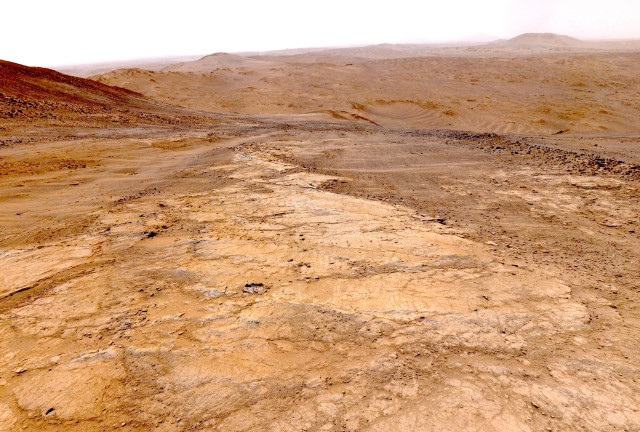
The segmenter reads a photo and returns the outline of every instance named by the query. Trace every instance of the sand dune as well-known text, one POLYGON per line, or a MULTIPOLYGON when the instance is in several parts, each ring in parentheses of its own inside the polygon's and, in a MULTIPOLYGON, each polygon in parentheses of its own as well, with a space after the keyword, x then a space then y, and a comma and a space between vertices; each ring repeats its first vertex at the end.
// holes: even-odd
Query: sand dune
POLYGON ((517 123, 513 121, 506 121, 498 115, 486 113, 480 116, 475 114, 472 110, 461 110, 455 111, 434 103, 424 103, 412 101, 404 101, 393 100, 389 101, 379 101, 357 107, 362 116, 373 121, 381 126, 394 128, 447 129, 455 128, 465 130, 488 131, 498 133, 522 133, 528 130, 526 125, 517 123))
POLYGON ((449 128, 486 132, 532 133, 583 132, 634 132, 640 127, 636 120, 640 115, 640 108, 632 96, 640 75, 640 53, 620 54, 518 57, 506 58, 446 57, 427 57, 378 60, 350 60, 319 62, 290 62, 285 59, 252 67, 230 68, 203 75, 133 71, 118 71, 94 77, 98 81, 127 88, 166 102, 199 110, 228 111, 239 113, 306 113, 322 111, 347 112, 389 127, 449 128))

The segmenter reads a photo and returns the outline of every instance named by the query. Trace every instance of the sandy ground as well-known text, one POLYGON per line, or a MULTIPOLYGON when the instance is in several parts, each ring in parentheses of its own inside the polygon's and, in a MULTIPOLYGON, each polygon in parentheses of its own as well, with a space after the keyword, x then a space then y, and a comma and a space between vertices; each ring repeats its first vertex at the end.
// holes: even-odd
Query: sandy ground
MULTIPOLYGON (((183 110, 80 80, 74 83, 88 96, 82 100, 55 92, 55 105, 33 105, 38 92, 17 101, 11 87, 1 87, 0 172, 0 430, 94 431, 98 430, 217 431, 481 431, 640 431, 640 309, 640 216, 640 150, 637 131, 622 119, 638 110, 619 101, 634 99, 638 80, 620 67, 615 123, 596 117, 588 121, 614 128, 557 134, 528 133, 526 124, 506 134, 462 132, 393 120, 381 110, 411 106, 413 102, 376 103, 341 112, 215 114, 183 110)), ((177 83, 185 77, 199 81, 202 75, 167 72, 158 76, 175 79, 176 97, 196 97, 177 83)), ((571 59, 613 74, 605 60, 571 59)), ((633 62, 636 57, 622 56, 607 61, 633 62)), ((494 108, 513 102, 496 96, 494 108)), ((613 80, 594 73, 588 88, 597 80, 613 80)), ((488 68, 484 59, 473 67, 488 68)))
POLYGON ((210 61, 182 68, 193 72, 158 72, 135 69, 119 70, 95 77, 98 81, 127 88, 166 102, 200 110, 260 114, 325 112, 337 117, 378 124, 384 127, 437 128, 516 134, 591 133, 639 133, 640 53, 624 53, 551 55, 530 57, 424 57, 359 61, 342 58, 313 63, 281 61, 237 66, 235 60, 226 67, 210 67, 210 61))

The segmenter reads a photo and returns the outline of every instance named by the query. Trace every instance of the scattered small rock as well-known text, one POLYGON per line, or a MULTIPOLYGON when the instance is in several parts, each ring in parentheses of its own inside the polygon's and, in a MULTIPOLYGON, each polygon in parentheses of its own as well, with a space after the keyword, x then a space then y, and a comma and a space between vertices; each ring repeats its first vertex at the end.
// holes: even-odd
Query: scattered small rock
POLYGON ((266 292, 267 290, 263 283, 246 283, 242 291, 245 293, 262 294, 266 292))

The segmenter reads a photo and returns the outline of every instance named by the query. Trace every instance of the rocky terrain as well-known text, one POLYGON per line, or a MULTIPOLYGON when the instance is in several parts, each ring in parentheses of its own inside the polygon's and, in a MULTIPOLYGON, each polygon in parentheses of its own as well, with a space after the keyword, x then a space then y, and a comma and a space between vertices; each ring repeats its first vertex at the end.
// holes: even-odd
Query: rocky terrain
POLYGON ((0 431, 192 431, 505 431, 640 431, 640 274, 640 138, 637 122, 637 53, 610 54, 496 58, 446 57, 295 63, 266 59, 219 67, 226 54, 207 58, 208 72, 184 72, 195 64, 176 64, 173 71, 120 70, 89 80, 1 61, 0 67, 0 431))

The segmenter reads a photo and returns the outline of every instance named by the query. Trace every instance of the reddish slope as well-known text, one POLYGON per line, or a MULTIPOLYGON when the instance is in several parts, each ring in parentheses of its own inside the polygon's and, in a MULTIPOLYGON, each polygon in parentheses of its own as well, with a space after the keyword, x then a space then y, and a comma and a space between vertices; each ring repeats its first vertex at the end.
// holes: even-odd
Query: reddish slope
POLYGON ((0 60, 0 118, 31 116, 40 117, 47 112, 55 111, 88 113, 113 110, 128 111, 156 111, 160 108, 166 107, 135 92, 85 79, 70 76, 49 69, 30 67, 10 62, 0 60))

